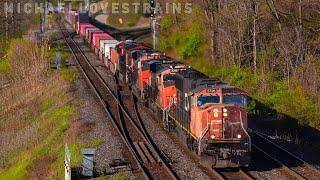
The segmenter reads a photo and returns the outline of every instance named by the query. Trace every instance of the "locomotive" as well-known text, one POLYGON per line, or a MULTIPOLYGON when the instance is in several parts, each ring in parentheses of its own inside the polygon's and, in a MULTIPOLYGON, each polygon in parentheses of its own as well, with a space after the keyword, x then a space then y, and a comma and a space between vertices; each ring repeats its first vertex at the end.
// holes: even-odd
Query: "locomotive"
MULTIPOLYGON (((151 110, 155 115, 161 119, 167 130, 174 132, 188 148, 199 156, 202 163, 213 168, 242 167, 248 167, 250 162, 251 140, 248 132, 247 121, 247 93, 231 85, 216 78, 211 78, 183 63, 160 53, 144 44, 130 40, 122 41, 118 41, 111 37, 108 33, 99 31, 99 29, 87 21, 83 22, 79 18, 75 21, 70 21, 72 26, 77 28, 76 32, 90 44, 108 69, 131 88, 133 92, 145 106, 151 110)), ((64 15, 67 17, 74 17, 71 15, 64 15)))

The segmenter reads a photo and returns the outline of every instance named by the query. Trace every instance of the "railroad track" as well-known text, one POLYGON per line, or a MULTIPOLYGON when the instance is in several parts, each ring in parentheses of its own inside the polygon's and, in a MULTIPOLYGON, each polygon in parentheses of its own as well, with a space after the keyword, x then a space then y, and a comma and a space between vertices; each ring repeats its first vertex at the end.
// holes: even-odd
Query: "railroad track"
POLYGON ((237 168, 235 169, 216 169, 217 173, 218 172, 221 177, 221 179, 236 180, 253 180, 254 178, 249 175, 246 171, 242 169, 237 168))
POLYGON ((278 163, 285 172, 296 179, 311 179, 311 180, 315 179, 315 180, 319 179, 320 175, 320 171, 300 158, 281 147, 275 143, 269 140, 268 138, 261 134, 255 131, 251 131, 253 135, 252 138, 253 148, 254 148, 261 152, 270 158, 274 161, 278 163))
POLYGON ((158 152, 154 149, 157 149, 145 139, 142 132, 135 128, 131 125, 133 120, 126 111, 121 101, 121 94, 118 87, 117 93, 114 93, 92 65, 85 54, 71 36, 68 31, 62 23, 58 21, 58 25, 64 37, 65 41, 72 52, 72 54, 81 72, 89 85, 103 106, 105 111, 112 121, 113 124, 131 154, 134 161, 140 170, 140 175, 147 179, 178 179, 176 174, 158 152))

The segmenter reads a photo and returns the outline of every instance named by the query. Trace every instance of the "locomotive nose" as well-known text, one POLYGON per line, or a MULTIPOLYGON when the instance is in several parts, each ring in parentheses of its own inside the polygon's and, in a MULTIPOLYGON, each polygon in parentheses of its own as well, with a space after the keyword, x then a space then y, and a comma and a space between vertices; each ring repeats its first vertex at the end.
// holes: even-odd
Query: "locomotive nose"
POLYGON ((210 111, 208 111, 206 115, 208 117, 208 121, 209 135, 210 139, 215 140, 222 139, 223 137, 223 109, 221 108, 215 108, 210 111))
POLYGON ((205 116, 209 117, 208 118, 209 138, 212 140, 231 139, 242 139, 243 136, 241 128, 241 112, 238 111, 236 107, 228 106, 226 107, 213 108, 210 112, 209 110, 205 116))

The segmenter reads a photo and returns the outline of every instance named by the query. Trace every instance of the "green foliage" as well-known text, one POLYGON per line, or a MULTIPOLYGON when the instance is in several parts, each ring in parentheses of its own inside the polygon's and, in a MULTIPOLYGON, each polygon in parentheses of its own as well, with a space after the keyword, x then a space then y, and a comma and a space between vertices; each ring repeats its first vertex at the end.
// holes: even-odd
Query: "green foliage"
POLYGON ((162 39, 164 40, 160 40, 159 45, 159 47, 158 47, 160 51, 164 52, 165 51, 169 49, 170 47, 170 41, 167 39, 162 39))
POLYGON ((293 122, 292 119, 297 119, 299 124, 305 125, 309 125, 313 127, 320 125, 320 121, 318 117, 320 116, 316 105, 299 85, 295 85, 289 89, 286 80, 280 81, 274 84, 275 88, 270 90, 270 93, 266 94, 261 91, 259 81, 266 77, 260 75, 256 76, 249 69, 243 68, 239 68, 235 66, 215 67, 206 61, 205 59, 194 58, 188 61, 190 65, 211 77, 217 77, 222 79, 235 86, 245 89, 253 97, 248 100, 248 111, 251 115, 262 116, 264 117, 272 115, 276 113, 276 111, 285 115, 281 117, 288 122, 293 122))
POLYGON ((40 21, 41 15, 40 13, 36 13, 30 20, 30 24, 32 25, 36 25, 40 24, 41 20, 40 21))
MULTIPOLYGON (((54 151, 57 146, 58 148, 62 141, 62 134, 68 129, 69 125, 69 118, 73 115, 75 111, 75 106, 65 105, 52 110, 48 110, 42 113, 43 116, 41 118, 45 119, 45 121, 41 121, 39 132, 40 133, 44 131, 48 132, 43 140, 37 145, 33 148, 23 153, 19 154, 19 161, 8 169, 0 174, 0 179, 11 179, 13 176, 16 179, 26 179, 28 175, 27 170, 34 160, 41 156, 46 154, 50 154, 54 155, 58 160, 59 157, 56 151, 54 151)), ((63 159, 60 159, 59 165, 63 164, 63 159)), ((63 174, 63 171, 59 172, 63 174)))
POLYGON ((238 87, 245 88, 252 87, 255 89, 257 86, 257 77, 255 77, 253 73, 248 69, 244 68, 239 68, 235 66, 230 66, 226 67, 222 67, 216 68, 215 69, 210 75, 217 77, 219 77, 234 85, 238 87))
MULTIPOLYGON (((188 26, 186 31, 177 31, 173 33, 172 33, 166 38, 162 38, 159 43, 159 50, 161 51, 165 51, 171 49, 173 49, 178 55, 184 59, 195 57, 200 53, 199 49, 200 49, 202 41, 204 35, 202 31, 201 30, 201 25, 198 21, 194 21, 188 26)), ((166 27, 171 25, 171 21, 165 19, 164 17, 163 24, 163 28, 167 28, 166 27)))
POLYGON ((320 115, 316 108, 316 104, 307 96, 305 91, 303 90, 301 86, 297 85, 297 84, 292 87, 288 88, 285 80, 281 82, 277 83, 276 88, 270 96, 266 100, 278 111, 286 115, 291 118, 297 119, 299 124, 305 125, 309 125, 314 127, 320 124, 319 117, 320 115))
POLYGON ((0 52, 5 53, 6 53, 6 52, 9 47, 10 43, 10 39, 8 40, 5 35, 0 33, 0 52))
POLYGON ((103 139, 99 139, 99 138, 95 140, 87 144, 86 143, 86 147, 95 148, 102 144, 104 141, 103 139))
POLYGON ((198 22, 194 21, 195 22, 192 22, 187 32, 183 38, 181 38, 180 46, 178 49, 178 53, 183 59, 191 57, 196 57, 194 56, 198 55, 200 46, 202 41, 203 33, 200 28, 201 26, 198 22))
POLYGON ((57 44, 56 46, 50 48, 49 52, 48 55, 49 53, 49 58, 54 61, 55 61, 56 57, 56 53, 60 52, 62 62, 63 62, 69 59, 70 57, 70 52, 64 49, 63 48, 61 44, 57 44))
POLYGON ((166 31, 170 28, 172 24, 172 20, 171 16, 167 15, 169 16, 165 16, 161 19, 160 23, 160 27, 162 31, 166 31))
POLYGON ((41 112, 45 111, 52 107, 54 103, 53 99, 49 98, 50 99, 47 99, 41 102, 40 104, 40 108, 39 108, 41 112))
POLYGON ((79 75, 77 70, 75 69, 74 69, 65 68, 61 69, 60 73, 64 80, 68 82, 72 83, 79 79, 79 75))
POLYGON ((49 37, 49 40, 52 41, 56 40, 57 36, 57 31, 56 33, 55 31, 51 33, 49 37))
MULTIPOLYGON (((248 103, 248 109, 251 115, 258 117, 265 117, 275 119, 282 119, 287 125, 296 123, 315 127, 320 125, 319 92, 316 84, 320 83, 319 59, 315 52, 317 48, 316 40, 320 32, 315 32, 318 17, 320 16, 315 13, 307 13, 303 15, 303 31, 306 35, 304 40, 305 46, 315 51, 305 52, 305 60, 297 62, 299 58, 298 47, 293 45, 300 43, 294 30, 297 23, 298 17, 297 11, 290 12, 286 18, 286 22, 281 25, 286 29, 287 43, 282 44, 282 33, 279 33, 279 26, 273 19, 264 15, 269 12, 269 6, 265 3, 260 3, 258 16, 265 17, 264 21, 262 25, 267 28, 260 30, 256 37, 257 49, 257 74, 253 74, 253 58, 252 49, 247 45, 252 44, 252 33, 246 28, 250 26, 250 18, 242 16, 246 13, 238 11, 239 3, 222 3, 224 8, 216 12, 220 19, 218 26, 218 43, 216 47, 222 61, 214 60, 210 61, 211 50, 209 46, 208 38, 208 34, 211 34, 213 29, 205 28, 203 20, 207 20, 202 7, 194 5, 192 15, 178 16, 176 21, 172 21, 171 16, 164 16, 160 22, 161 34, 159 45, 159 50, 182 59, 196 69, 209 76, 219 78, 237 87, 244 89, 251 97, 248 103), (290 88, 287 82, 288 66, 290 73, 290 88), (241 58, 241 68, 235 65, 238 58, 241 58), (224 16, 227 14, 233 16, 224 16), (237 24, 240 19, 241 23, 237 24)), ((292 7, 296 8, 294 2, 290 3, 278 4, 280 8, 292 7)), ((312 6, 306 8, 312 11, 312 6)))
POLYGON ((8 73, 10 70, 10 65, 7 58, 3 58, 1 59, 0 60, 0 73, 8 73))

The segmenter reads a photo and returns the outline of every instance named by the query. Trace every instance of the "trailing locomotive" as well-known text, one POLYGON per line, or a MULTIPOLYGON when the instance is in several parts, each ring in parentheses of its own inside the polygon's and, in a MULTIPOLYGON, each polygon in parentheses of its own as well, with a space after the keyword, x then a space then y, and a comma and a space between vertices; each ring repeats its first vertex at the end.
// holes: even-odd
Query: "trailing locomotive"
MULTIPOLYGON (((193 151, 201 158, 201 162, 213 168, 238 167, 247 167, 250 162, 251 142, 250 137, 247 131, 247 94, 243 91, 233 86, 218 79, 208 77, 196 70, 178 61, 157 52, 153 49, 144 44, 136 42, 130 40, 119 42, 106 33, 89 23, 78 18, 78 21, 68 20, 76 30, 79 35, 93 48, 95 52, 111 72, 118 76, 131 87, 133 92, 141 101, 147 107, 151 110, 161 119, 168 130, 175 132, 180 139, 193 151)), ((74 17, 65 13, 67 18, 74 17)), ((80 13, 76 13, 72 12, 80 17, 80 13)))

